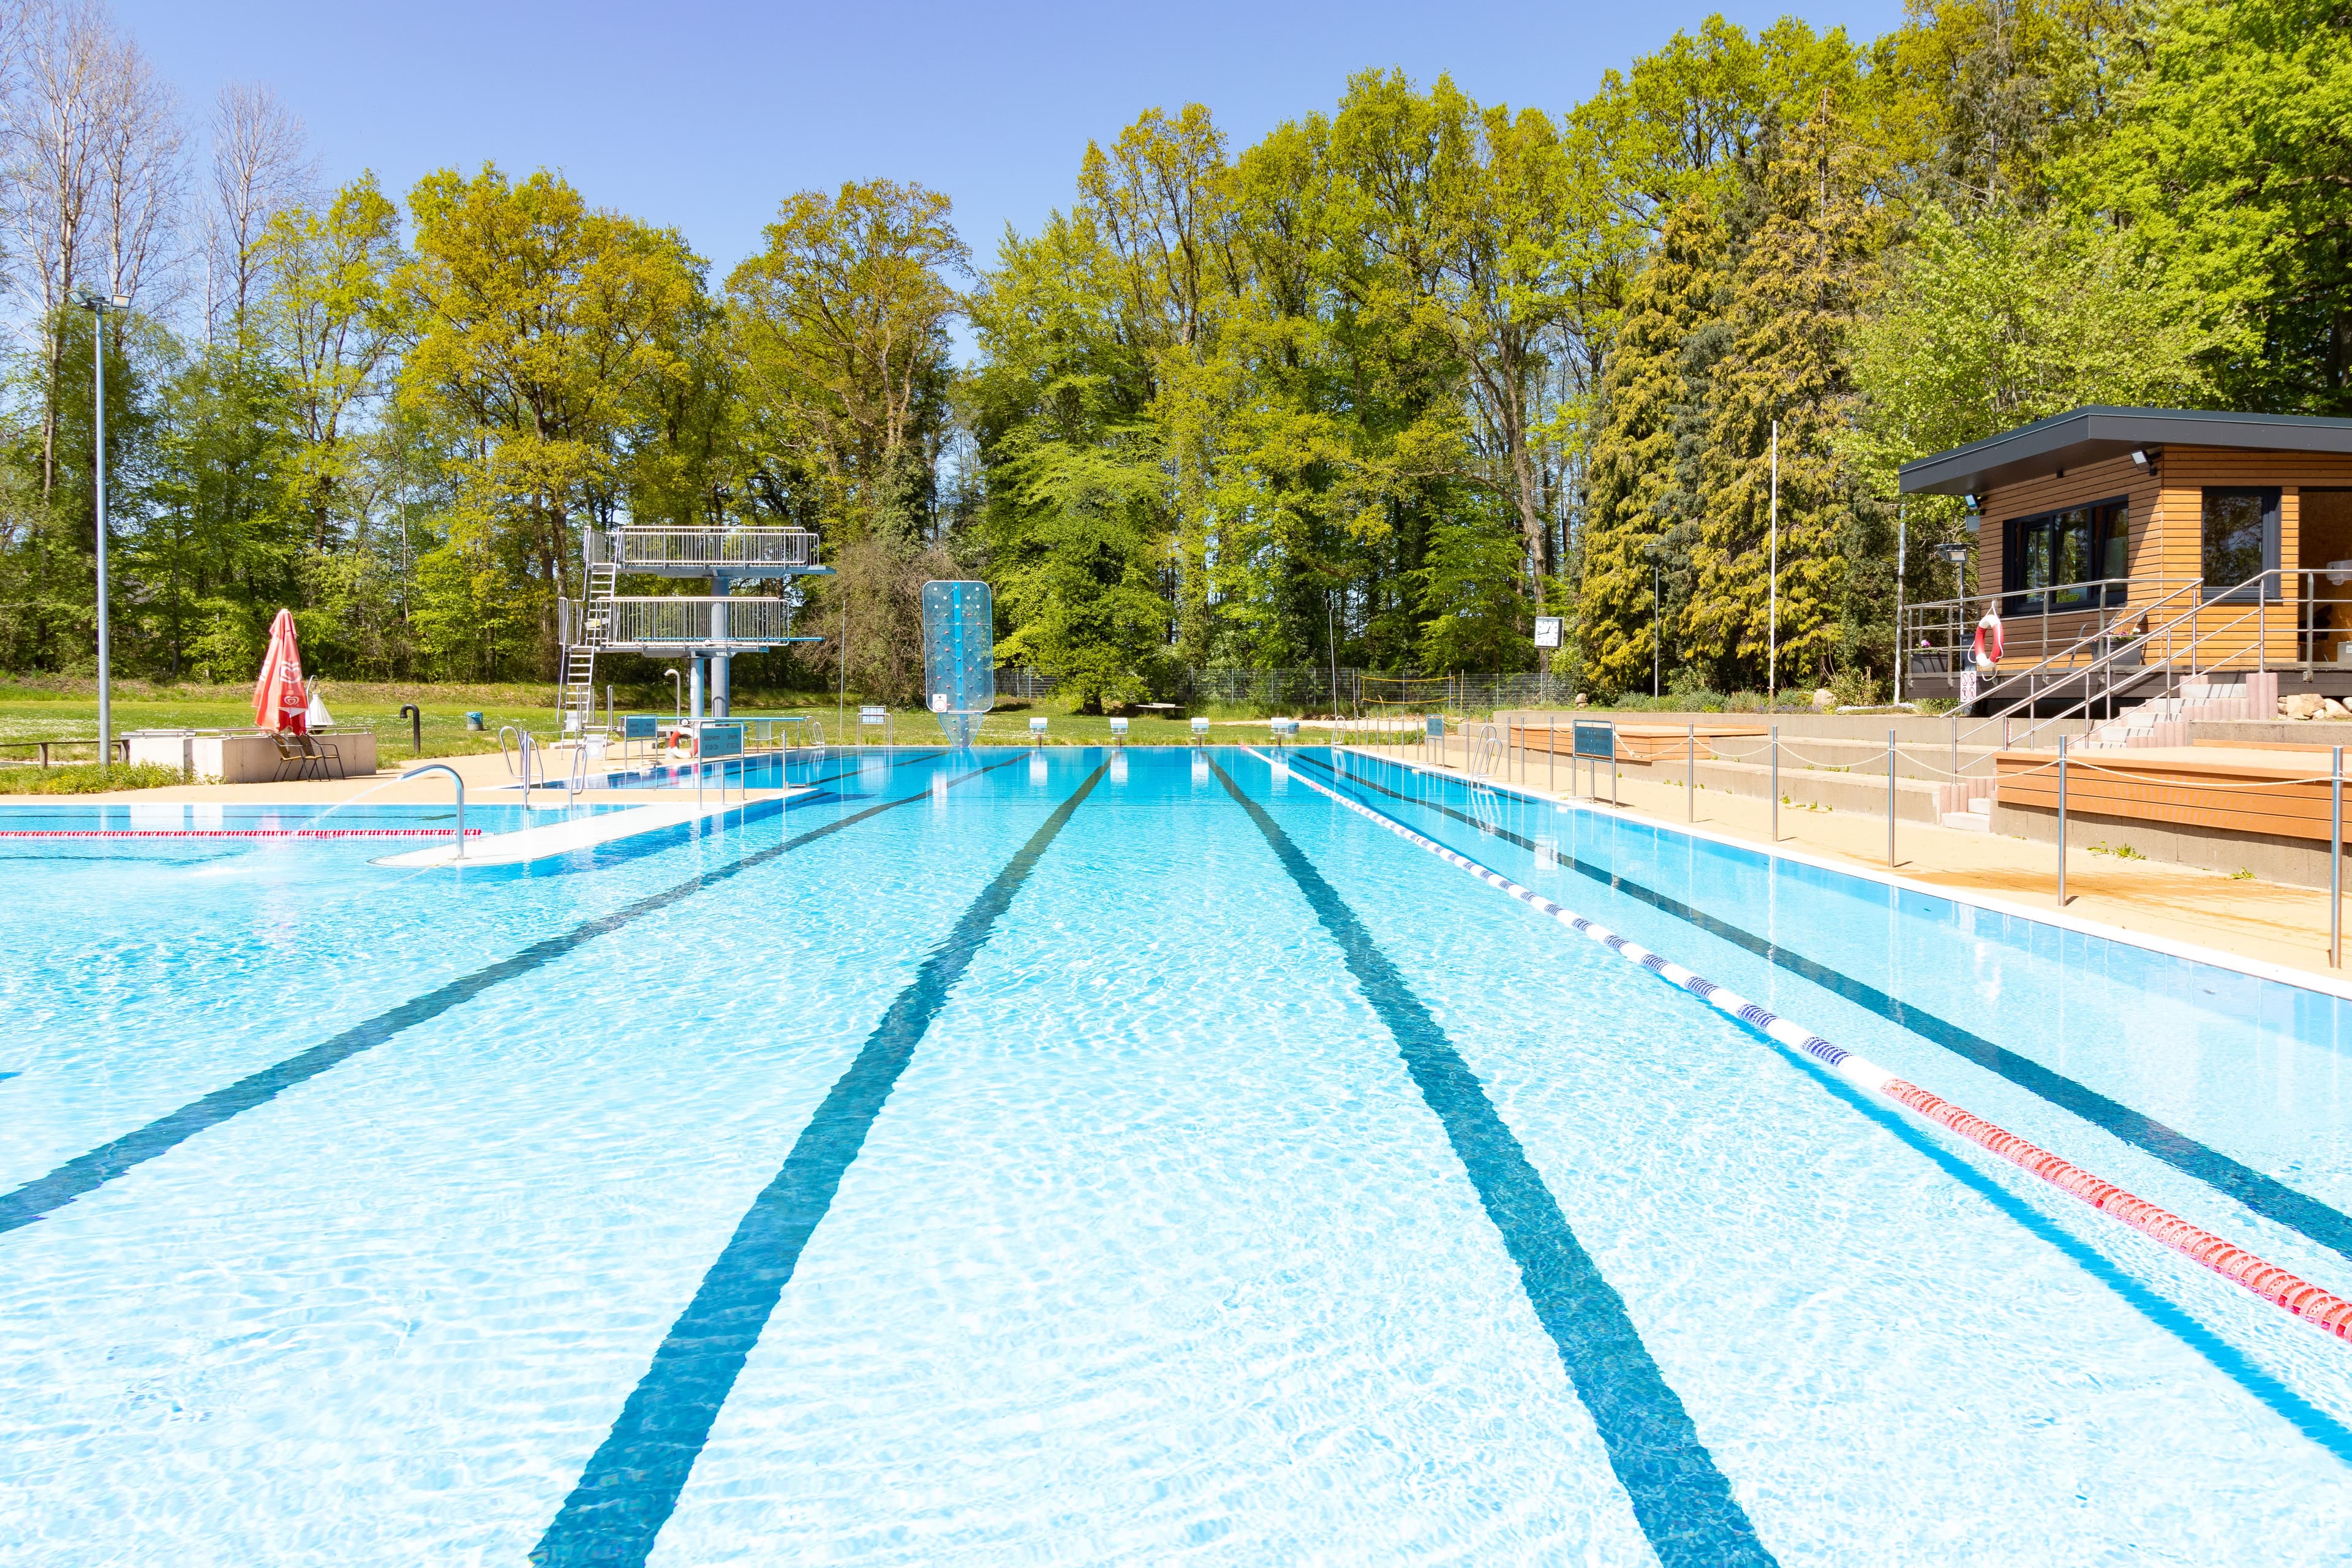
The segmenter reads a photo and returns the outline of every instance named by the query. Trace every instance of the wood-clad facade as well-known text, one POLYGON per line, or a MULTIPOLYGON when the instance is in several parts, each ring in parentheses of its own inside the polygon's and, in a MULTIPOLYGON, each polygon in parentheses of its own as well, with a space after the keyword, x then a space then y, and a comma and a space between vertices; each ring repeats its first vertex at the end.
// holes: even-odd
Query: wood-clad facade
POLYGON ((1970 610, 1999 604, 2007 633, 2003 669, 2030 666, 2105 632, 2112 637, 2147 627, 2150 662, 2173 657, 2199 670, 2292 666, 2352 668, 2352 421, 2094 407, 2076 411, 1906 467, 1904 491, 1969 495, 1976 503, 1975 587, 1970 610), (2122 584, 2067 590, 2116 577, 2122 584))

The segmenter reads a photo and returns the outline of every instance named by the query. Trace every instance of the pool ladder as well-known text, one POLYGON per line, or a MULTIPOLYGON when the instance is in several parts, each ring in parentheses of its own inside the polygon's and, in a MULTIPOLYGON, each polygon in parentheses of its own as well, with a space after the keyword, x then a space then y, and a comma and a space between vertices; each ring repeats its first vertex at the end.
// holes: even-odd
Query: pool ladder
POLYGON ((1482 725, 1465 761, 1465 778, 1474 813, 1482 832, 1490 836, 1500 831, 1502 813, 1498 795, 1489 781, 1501 767, 1505 759, 1505 745, 1492 722, 1482 725))

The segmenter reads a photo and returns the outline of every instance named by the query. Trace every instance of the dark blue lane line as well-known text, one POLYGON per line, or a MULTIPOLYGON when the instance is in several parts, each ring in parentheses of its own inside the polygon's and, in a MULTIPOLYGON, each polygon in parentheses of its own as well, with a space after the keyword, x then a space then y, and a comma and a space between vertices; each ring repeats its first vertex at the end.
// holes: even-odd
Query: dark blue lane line
MULTIPOLYGON (((2078 1081, 1807 956, 1608 869, 1563 854, 1559 858, 1580 874, 1698 928, 1863 1007, 2054 1104, 2239 1202, 2248 1209, 2352 1258, 2352 1216, 2078 1081)), ((1341 786, 1359 786, 1479 826, 1475 819, 1435 801, 1421 801, 1300 754, 1294 759, 1321 769, 1341 786)), ((1532 852, 1533 841, 1506 829, 1484 829, 1532 852)))
POLYGON ((537 1565, 643 1564, 672 1511, 720 1409, 850 1166, 921 1039, 1037 862, 1105 774, 1107 764, 1098 764, 1019 849, 926 958, 803 1129, 776 1175, 758 1195, 653 1357, 653 1361, 529 1559, 537 1565))
MULTIPOLYGON (((540 968, 590 942, 790 852, 891 809, 930 798, 928 790, 865 808, 730 862, 547 939, 402 1003, 290 1058, 259 1069, 59 1166, 0 1197, 0 1234, 29 1224, 201 1133, 500 984, 540 968)), ((950 778, 951 786, 1024 759, 1013 758, 950 778)))
POLYGON ((1438 1119, 1521 1275, 1526 1292, 1596 1426, 1651 1546, 1666 1568, 1774 1563, 1699 1436, 1684 1405, 1650 1355, 1621 1298, 1577 1238, 1556 1201, 1474 1073, 1350 908, 1268 815, 1213 761, 1208 764, 1227 793, 1250 816, 1337 945, 1366 999, 1387 1027, 1425 1102, 1438 1119))
POLYGON ((1922 1127, 1885 1102, 1867 1096, 1808 1056, 1775 1043, 1775 1049, 1828 1094, 1874 1122, 1985 1200, 1993 1208, 2103 1283, 2126 1302, 2342 1462, 2352 1465, 2352 1429, 2287 1385, 2175 1302, 2158 1293, 2012 1191, 1938 1142, 1922 1127))
POLYGON ((1810 1058, 1767 1038, 1765 1042, 1832 1098, 1865 1117, 1986 1201, 1996 1211, 2069 1259, 2159 1329, 2169 1333, 2218 1371, 2342 1462, 2352 1463, 2352 1429, 2287 1385, 2176 1303, 2138 1280, 2064 1226, 1938 1141, 1932 1133, 1884 1102, 1864 1095, 1810 1058))

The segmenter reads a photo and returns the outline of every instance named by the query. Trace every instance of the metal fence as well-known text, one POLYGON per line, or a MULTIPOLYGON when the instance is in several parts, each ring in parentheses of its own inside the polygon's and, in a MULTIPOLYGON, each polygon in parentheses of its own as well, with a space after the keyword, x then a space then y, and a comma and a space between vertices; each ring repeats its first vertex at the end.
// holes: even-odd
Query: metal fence
MULTIPOLYGON (((1425 676, 1340 668, 1336 672, 1340 710, 1359 713, 1387 704, 1448 712, 1489 711, 1501 707, 1552 704, 1571 695, 1567 680, 1548 672, 1425 676)), ((1174 684, 1171 695, 1189 705, 1258 706, 1272 709, 1332 709, 1334 672, 1328 667, 1284 669, 1187 668, 1174 684)), ((998 697, 1027 701, 1053 696, 1058 682, 1031 668, 1007 666, 996 671, 998 697)))
POLYGON ((756 566, 813 567, 817 562, 818 534, 798 528, 740 528, 724 531, 629 527, 609 531, 593 530, 587 534, 590 564, 613 564, 622 569, 645 568, 756 566))

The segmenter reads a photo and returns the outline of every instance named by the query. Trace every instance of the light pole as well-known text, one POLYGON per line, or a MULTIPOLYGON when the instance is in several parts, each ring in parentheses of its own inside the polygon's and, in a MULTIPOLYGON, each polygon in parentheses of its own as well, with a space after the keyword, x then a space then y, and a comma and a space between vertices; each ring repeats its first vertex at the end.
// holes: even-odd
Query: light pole
POLYGON ((1643 547, 1653 566, 1653 693, 1654 700, 1660 697, 1660 651, 1662 639, 1661 585, 1662 544, 1652 541, 1643 547))
POLYGON ((106 492, 103 370, 104 319, 108 313, 128 310, 130 297, 119 294, 107 297, 85 289, 77 296, 77 305, 92 312, 94 382, 94 523, 96 563, 96 626, 100 771, 106 772, 111 761, 110 671, 108 563, 108 514, 106 492))

